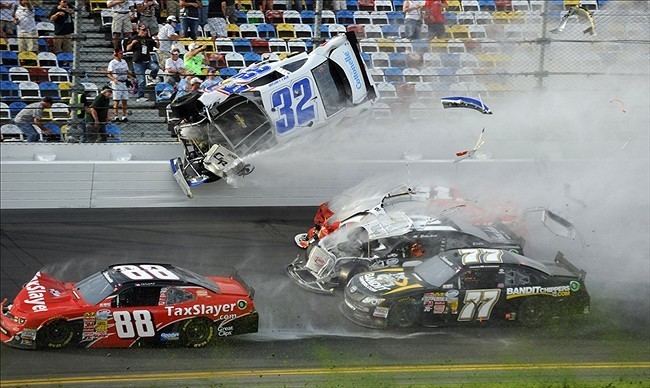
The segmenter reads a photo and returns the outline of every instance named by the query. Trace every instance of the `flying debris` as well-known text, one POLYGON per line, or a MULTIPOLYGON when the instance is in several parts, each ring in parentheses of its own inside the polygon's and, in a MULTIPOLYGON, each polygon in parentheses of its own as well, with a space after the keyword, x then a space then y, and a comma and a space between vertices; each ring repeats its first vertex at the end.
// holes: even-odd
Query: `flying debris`
POLYGON ((576 15, 580 20, 585 21, 589 23, 589 27, 583 31, 584 35, 588 33, 593 36, 597 35, 596 34, 595 29, 595 25, 593 16, 592 12, 585 8, 581 5, 569 8, 565 14, 561 18, 559 26, 556 28, 551 30, 552 33, 557 33, 562 32, 565 28, 567 24, 570 17, 576 15))
POLYGON ((484 143, 485 141, 484 137, 485 133, 485 128, 483 128, 476 143, 472 149, 456 152, 455 156, 460 157, 453 162, 456 163, 462 160, 473 157, 473 156, 480 148, 484 143))
POLYGON ((476 110, 484 114, 490 114, 494 113, 482 102, 479 95, 479 99, 468 97, 464 97, 459 96, 455 97, 445 97, 441 99, 442 104, 444 109, 451 108, 468 108, 476 110))
POLYGON ((626 111, 624 103, 620 99, 616 98, 612 99, 609 102, 617 105, 622 113, 626 113, 626 111))

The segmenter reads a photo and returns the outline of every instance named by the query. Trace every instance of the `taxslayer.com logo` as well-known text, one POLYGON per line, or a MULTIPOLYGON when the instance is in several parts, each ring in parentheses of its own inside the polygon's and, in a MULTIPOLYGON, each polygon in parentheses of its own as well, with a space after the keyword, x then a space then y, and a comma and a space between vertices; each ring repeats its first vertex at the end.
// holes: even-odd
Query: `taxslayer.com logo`
POLYGON ((35 275, 25 286, 26 292, 27 290, 28 299, 24 300, 24 303, 32 305, 32 310, 35 312, 47 311, 48 309, 45 303, 44 296, 46 292, 46 288, 39 283, 39 279, 41 275, 39 271, 35 275))

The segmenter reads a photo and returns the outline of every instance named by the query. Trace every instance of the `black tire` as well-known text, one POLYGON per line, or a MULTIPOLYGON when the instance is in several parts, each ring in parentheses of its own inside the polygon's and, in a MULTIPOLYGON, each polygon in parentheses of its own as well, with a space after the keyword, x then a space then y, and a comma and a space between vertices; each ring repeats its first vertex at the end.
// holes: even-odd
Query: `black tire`
POLYGON ((203 347, 210 343, 214 337, 214 327, 213 322, 205 318, 198 318, 194 319, 188 320, 181 324, 180 335, 183 346, 198 348, 203 347))
POLYGON ((523 326, 530 327, 540 327, 549 322, 551 318, 550 310, 548 304, 544 301, 538 298, 528 298, 523 301, 520 306, 518 312, 518 320, 523 326))
POLYGON ((174 116, 189 122, 196 122, 198 119, 203 109, 203 104, 198 100, 202 93, 195 92, 186 94, 178 98, 174 99, 170 106, 174 116))
POLYGON ((412 298, 406 298, 408 299, 403 299, 396 302, 391 306, 388 317, 388 325, 392 327, 403 328, 412 327, 418 320, 419 315, 418 306, 412 298))
POLYGON ((37 332, 36 340, 38 347, 53 349, 58 349, 66 347, 72 341, 74 334, 74 329, 66 320, 58 320, 47 324, 37 332))

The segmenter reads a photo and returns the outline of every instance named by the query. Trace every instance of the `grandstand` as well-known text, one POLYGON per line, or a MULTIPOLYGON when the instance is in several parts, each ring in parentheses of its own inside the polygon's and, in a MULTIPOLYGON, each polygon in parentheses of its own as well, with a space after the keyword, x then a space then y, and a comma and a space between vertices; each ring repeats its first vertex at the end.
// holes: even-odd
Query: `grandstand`
MULTIPOLYGON (((377 109, 378 117, 411 111, 414 119, 422 118, 427 106, 434 103, 439 97, 450 94, 493 96, 529 90, 543 85, 544 79, 553 73, 567 73, 565 57, 570 56, 579 74, 601 74, 609 71, 634 72, 643 63, 647 69, 649 24, 647 3, 610 9, 611 3, 601 0, 447 0, 445 39, 404 40, 404 14, 401 10, 402 0, 363 1, 363 7, 355 0, 347 0, 347 10, 332 11, 328 0, 324 2, 318 34, 314 34, 314 1, 305 0, 302 12, 286 9, 286 2, 275 1, 275 9, 264 14, 252 8, 252 2, 241 0, 236 22, 227 26, 228 37, 212 39, 209 24, 200 26, 198 41, 208 47, 207 56, 210 66, 217 68, 222 78, 233 76, 243 67, 260 60, 264 54, 280 59, 292 52, 310 52, 318 41, 346 31, 354 31, 359 39, 363 59, 379 89, 381 97, 377 109), (558 23, 567 9, 579 3, 591 9, 597 22, 598 38, 584 35, 577 19, 559 36, 547 32, 558 23)), ((18 45, 15 37, 0 39, 2 52, 0 69, 2 97, 1 113, 3 140, 23 140, 10 121, 24 106, 45 96, 52 96, 58 102, 48 117, 54 132, 66 135, 65 126, 69 119, 74 76, 90 98, 108 81, 104 71, 111 58, 110 31, 111 14, 104 0, 89 0, 90 13, 80 18, 77 67, 72 73, 73 53, 51 53, 52 26, 46 16, 55 3, 46 1, 36 9, 39 53, 17 52, 18 45)), ((174 88, 162 82, 148 87, 149 102, 129 101, 129 122, 111 126, 115 141, 171 141, 167 127, 166 108, 174 88)), ((183 38, 180 43, 186 50, 192 41, 183 38)), ((164 20, 167 12, 163 9, 158 20, 164 20)))

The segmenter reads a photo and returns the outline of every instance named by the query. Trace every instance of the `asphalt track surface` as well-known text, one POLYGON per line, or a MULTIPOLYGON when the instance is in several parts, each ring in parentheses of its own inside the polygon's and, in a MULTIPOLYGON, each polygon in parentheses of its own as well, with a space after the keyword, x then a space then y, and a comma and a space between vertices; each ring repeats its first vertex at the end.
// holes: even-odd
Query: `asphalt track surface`
POLYGON ((205 274, 225 272, 234 267, 256 291, 255 300, 261 318, 259 333, 229 338, 205 349, 159 348, 41 351, 24 351, 0 346, 1 386, 209 386, 213 385, 240 386, 255 384, 279 386, 327 385, 359 385, 388 386, 406 384, 449 384, 466 382, 491 383, 515 380, 524 376, 550 381, 588 381, 609 382, 621 379, 647 385, 650 381, 650 339, 647 316, 635 323, 626 312, 623 301, 592 301, 594 311, 587 322, 536 330, 507 325, 490 325, 483 327, 444 328, 393 332, 367 330, 348 322, 339 312, 340 294, 333 297, 313 294, 296 287, 284 273, 284 268, 300 251, 293 243, 293 236, 307 229, 315 208, 224 208, 218 209, 89 209, 1 211, 0 291, 3 297, 13 298, 21 285, 42 269, 65 279, 77 280, 110 264, 121 262, 152 261, 173 263, 205 274), (596 306, 607 304, 607 314, 596 306))

